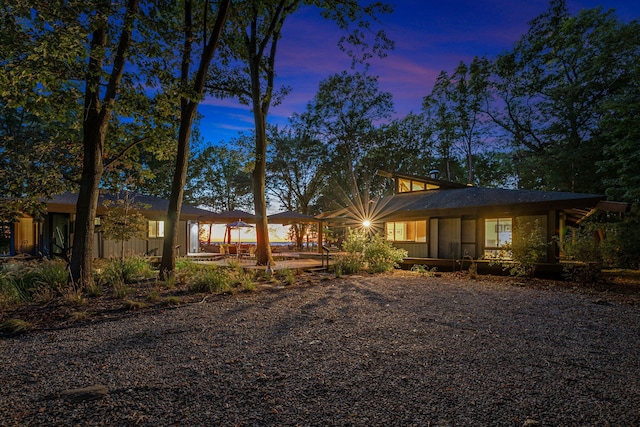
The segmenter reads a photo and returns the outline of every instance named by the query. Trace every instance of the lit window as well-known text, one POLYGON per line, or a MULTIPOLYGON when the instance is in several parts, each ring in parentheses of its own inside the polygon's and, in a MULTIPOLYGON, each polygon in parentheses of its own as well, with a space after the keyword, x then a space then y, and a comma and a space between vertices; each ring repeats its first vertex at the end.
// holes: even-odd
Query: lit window
POLYGON ((150 238, 159 238, 164 237, 164 221, 149 221, 148 236, 150 238))
POLYGON ((398 190, 400 193, 409 192, 411 191, 411 181, 407 179, 400 179, 398 180, 399 190, 398 190))
POLYGON ((485 220, 485 258, 505 257, 509 255, 502 250, 502 246, 512 241, 512 218, 493 218, 485 220))
POLYGON ((421 191, 425 190, 425 183, 417 181, 412 181, 412 191, 421 191))
POLYGON ((386 223, 386 234, 387 240, 392 241, 419 242, 426 242, 427 231, 426 220, 424 221, 408 221, 390 222, 386 223))

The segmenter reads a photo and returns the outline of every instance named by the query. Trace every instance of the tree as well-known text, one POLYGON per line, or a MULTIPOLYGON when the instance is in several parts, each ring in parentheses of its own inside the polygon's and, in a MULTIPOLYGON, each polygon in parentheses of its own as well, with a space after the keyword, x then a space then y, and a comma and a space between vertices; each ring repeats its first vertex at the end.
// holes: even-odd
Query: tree
MULTIPOLYGON (((268 162, 267 166, 269 182, 268 190, 285 209, 298 212, 307 215, 318 213, 317 203, 326 185, 327 150, 325 145, 301 131, 272 129, 270 139, 271 143, 268 149, 268 162)), ((302 247, 302 241, 306 230, 307 224, 297 224, 291 227, 298 247, 302 247)))
POLYGON ((190 162, 189 177, 185 191, 185 197, 191 204, 207 206, 212 209, 222 211, 226 210, 245 209, 252 205, 251 181, 246 157, 241 151, 223 146, 209 146, 197 154, 194 159, 190 162))
MULTIPOLYGON (((232 23, 228 46, 231 53, 237 64, 236 70, 218 76, 211 84, 221 96, 226 96, 230 93, 243 103, 250 106, 254 117, 255 133, 255 161, 252 178, 255 212, 257 219, 256 230, 257 248, 256 253, 257 263, 263 265, 269 263, 274 264, 269 242, 267 218, 266 185, 267 118, 271 105, 277 105, 281 97, 288 93, 289 88, 283 88, 279 91, 275 88, 276 62, 279 42, 285 21, 303 5, 313 5, 319 7, 323 16, 336 22, 340 28, 348 30, 351 23, 355 22, 358 28, 341 39, 341 46, 345 49, 352 45, 360 49, 347 50, 353 58, 361 60, 366 59, 372 54, 367 50, 366 33, 360 29, 370 29, 370 21, 378 13, 389 12, 391 8, 377 1, 368 6, 361 6, 352 1, 304 0, 244 0, 234 4, 235 9, 231 19, 232 23)), ((378 32, 373 50, 382 55, 389 44, 383 32, 378 32)))
POLYGON ((340 188, 346 183, 355 183, 363 191, 368 193, 373 176, 377 167, 373 170, 363 169, 363 162, 367 155, 376 145, 377 124, 381 121, 389 118, 393 110, 392 95, 387 92, 380 92, 378 85, 378 78, 362 72, 352 73, 343 72, 334 75, 321 82, 317 93, 298 120, 305 125, 308 133, 326 144, 329 150, 332 181, 340 188))
MULTIPOLYGON (((19 1, 7 0, 3 5, 3 23, 7 23, 20 48, 4 63, 5 79, 1 84, 5 98, 12 98, 12 107, 36 116, 47 110, 58 123, 65 122, 75 131, 74 142, 81 140, 79 145, 82 162, 79 184, 79 194, 76 210, 74 241, 70 263, 71 279, 80 286, 92 283, 92 255, 94 232, 94 220, 97 207, 98 191, 104 168, 108 132, 122 87, 131 83, 125 77, 125 66, 131 54, 130 50, 139 12, 139 0, 134 0, 118 3, 103 0, 67 2, 59 7, 50 4, 33 6, 19 1), (75 123, 62 119, 65 114, 75 118, 75 123), (83 97, 83 104, 71 105, 83 97)), ((51 127, 47 126, 50 138, 56 136, 51 127)), ((4 31, 3 40, 7 38, 4 31)))
POLYGON ((601 120, 604 103, 625 84, 637 58, 638 51, 636 21, 626 25, 617 20, 611 11, 603 12, 600 8, 583 10, 573 17, 569 15, 564 0, 553 0, 548 11, 533 20, 529 30, 520 40, 512 51, 499 56, 495 63, 495 73, 492 86, 496 100, 491 111, 492 118, 502 129, 517 151, 516 159, 521 165, 519 169, 528 175, 521 175, 521 186, 567 191, 602 192, 601 178, 596 175, 595 162, 602 158, 605 144, 597 143, 593 137, 601 120))
POLYGON ((202 28, 195 27, 193 19, 193 1, 185 0, 184 5, 184 25, 182 59, 179 79, 181 92, 180 101, 180 121, 176 160, 176 167, 174 173, 165 229, 165 234, 160 272, 161 277, 172 275, 175 269, 175 256, 178 238, 178 222, 183 200, 184 190, 187 174, 192 126, 196 116, 198 106, 205 92, 205 85, 208 73, 225 25, 230 4, 230 0, 220 0, 215 22, 207 39, 206 35, 209 30, 207 24, 208 2, 203 2, 202 28), (197 70, 193 77, 190 72, 190 67, 193 60, 192 52, 195 47, 196 30, 202 30, 202 49, 199 56, 197 70))
POLYGON ((148 228, 148 219, 138 211, 146 206, 135 203, 135 195, 128 192, 120 192, 117 199, 113 202, 105 201, 104 204, 107 209, 106 213, 101 219, 100 227, 105 239, 121 241, 121 261, 124 261, 125 253, 125 242, 135 237, 146 240, 148 228))
POLYGON ((469 66, 461 62, 450 77, 444 70, 438 77, 430 95, 424 98, 423 106, 432 119, 432 125, 438 137, 440 152, 446 163, 446 174, 448 179, 452 180, 451 160, 455 155, 453 151, 457 149, 463 157, 467 172, 466 179, 468 183, 476 183, 476 174, 474 162, 474 157, 480 150, 483 144, 483 136, 486 137, 486 130, 483 126, 486 120, 485 116, 489 71, 487 59, 475 58, 469 66))

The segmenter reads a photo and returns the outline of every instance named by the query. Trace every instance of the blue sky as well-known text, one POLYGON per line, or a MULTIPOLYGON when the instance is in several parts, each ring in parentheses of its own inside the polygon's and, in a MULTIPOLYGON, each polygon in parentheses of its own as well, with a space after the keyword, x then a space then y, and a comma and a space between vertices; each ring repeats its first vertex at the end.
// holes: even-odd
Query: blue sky
MULTIPOLYGON (((549 8, 548 0, 396 0, 389 0, 396 5, 394 14, 382 16, 382 26, 397 46, 386 58, 374 61, 370 69, 371 74, 379 76, 380 89, 392 93, 397 116, 402 117, 411 111, 420 112, 422 98, 429 94, 437 76, 443 70, 451 72, 461 60, 468 63, 476 56, 492 57, 509 49, 528 29, 528 23, 549 8)), ((316 9, 304 9, 289 18, 285 25, 277 59, 277 85, 286 84, 294 89, 281 105, 271 108, 269 123, 286 124, 291 113, 304 111, 306 104, 315 96, 320 81, 349 68, 351 60, 336 47, 341 34, 332 22, 321 20, 316 9)), ((206 142, 214 144, 230 140, 243 131, 250 131, 253 127, 253 119, 249 108, 230 99, 222 100, 212 98, 204 100, 199 110, 204 117, 199 125, 206 142)), ((602 6, 605 10, 614 9, 618 17, 625 22, 640 18, 640 2, 631 0, 566 0, 570 13, 577 13, 580 9, 602 6)))

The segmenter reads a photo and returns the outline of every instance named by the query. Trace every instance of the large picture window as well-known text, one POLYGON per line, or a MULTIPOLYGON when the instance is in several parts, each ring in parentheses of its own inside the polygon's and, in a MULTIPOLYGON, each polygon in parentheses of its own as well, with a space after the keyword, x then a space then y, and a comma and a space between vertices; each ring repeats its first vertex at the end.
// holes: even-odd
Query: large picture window
POLYGON ((164 237, 164 221, 149 221, 148 236, 150 238, 157 238, 164 237))
POLYGON ((508 254, 503 254, 502 247, 503 245, 512 241, 512 218, 492 218, 485 220, 485 258, 505 257, 508 254))
POLYGON ((415 242, 427 242, 427 231, 426 220, 422 221, 409 221, 387 222, 386 225, 386 232, 387 240, 392 241, 415 242))

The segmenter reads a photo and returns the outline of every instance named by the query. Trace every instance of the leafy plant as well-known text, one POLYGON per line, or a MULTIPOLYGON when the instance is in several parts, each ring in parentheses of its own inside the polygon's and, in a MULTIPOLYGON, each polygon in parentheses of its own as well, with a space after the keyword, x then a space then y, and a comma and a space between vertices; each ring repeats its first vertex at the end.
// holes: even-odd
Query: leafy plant
POLYGON ((289 285, 293 285, 295 282, 295 276, 294 272, 290 269, 283 269, 278 273, 282 278, 285 282, 285 283, 289 285))
POLYGON ((364 253, 364 259, 369 265, 369 270, 373 273, 389 272, 399 267, 399 263, 409 254, 406 250, 393 247, 391 243, 385 239, 380 234, 376 234, 365 244, 364 253))
POLYGON ((416 272, 423 276, 427 276, 430 277, 435 275, 438 267, 434 267, 430 269, 425 265, 415 264, 411 267, 410 271, 416 272))
POLYGON ((231 290, 231 279, 228 273, 225 269, 214 266, 209 266, 196 276, 193 277, 190 283, 190 287, 193 292, 204 293, 209 293, 213 292, 218 293, 227 292, 231 290))
POLYGON ((342 250, 351 254, 363 254, 366 246, 368 242, 368 237, 366 233, 357 229, 353 229, 349 228, 345 239, 342 244, 342 250))
POLYGON ((364 269, 365 264, 363 254, 352 253, 337 256, 334 265, 334 271, 339 271, 341 275, 344 274, 352 274, 357 273, 364 269))
POLYGON ((537 219, 533 223, 529 222, 517 221, 513 231, 513 237, 512 241, 502 246, 503 250, 511 254, 511 261, 503 260, 497 261, 513 276, 518 276, 533 277, 537 263, 545 256, 547 245, 544 232, 537 219))

